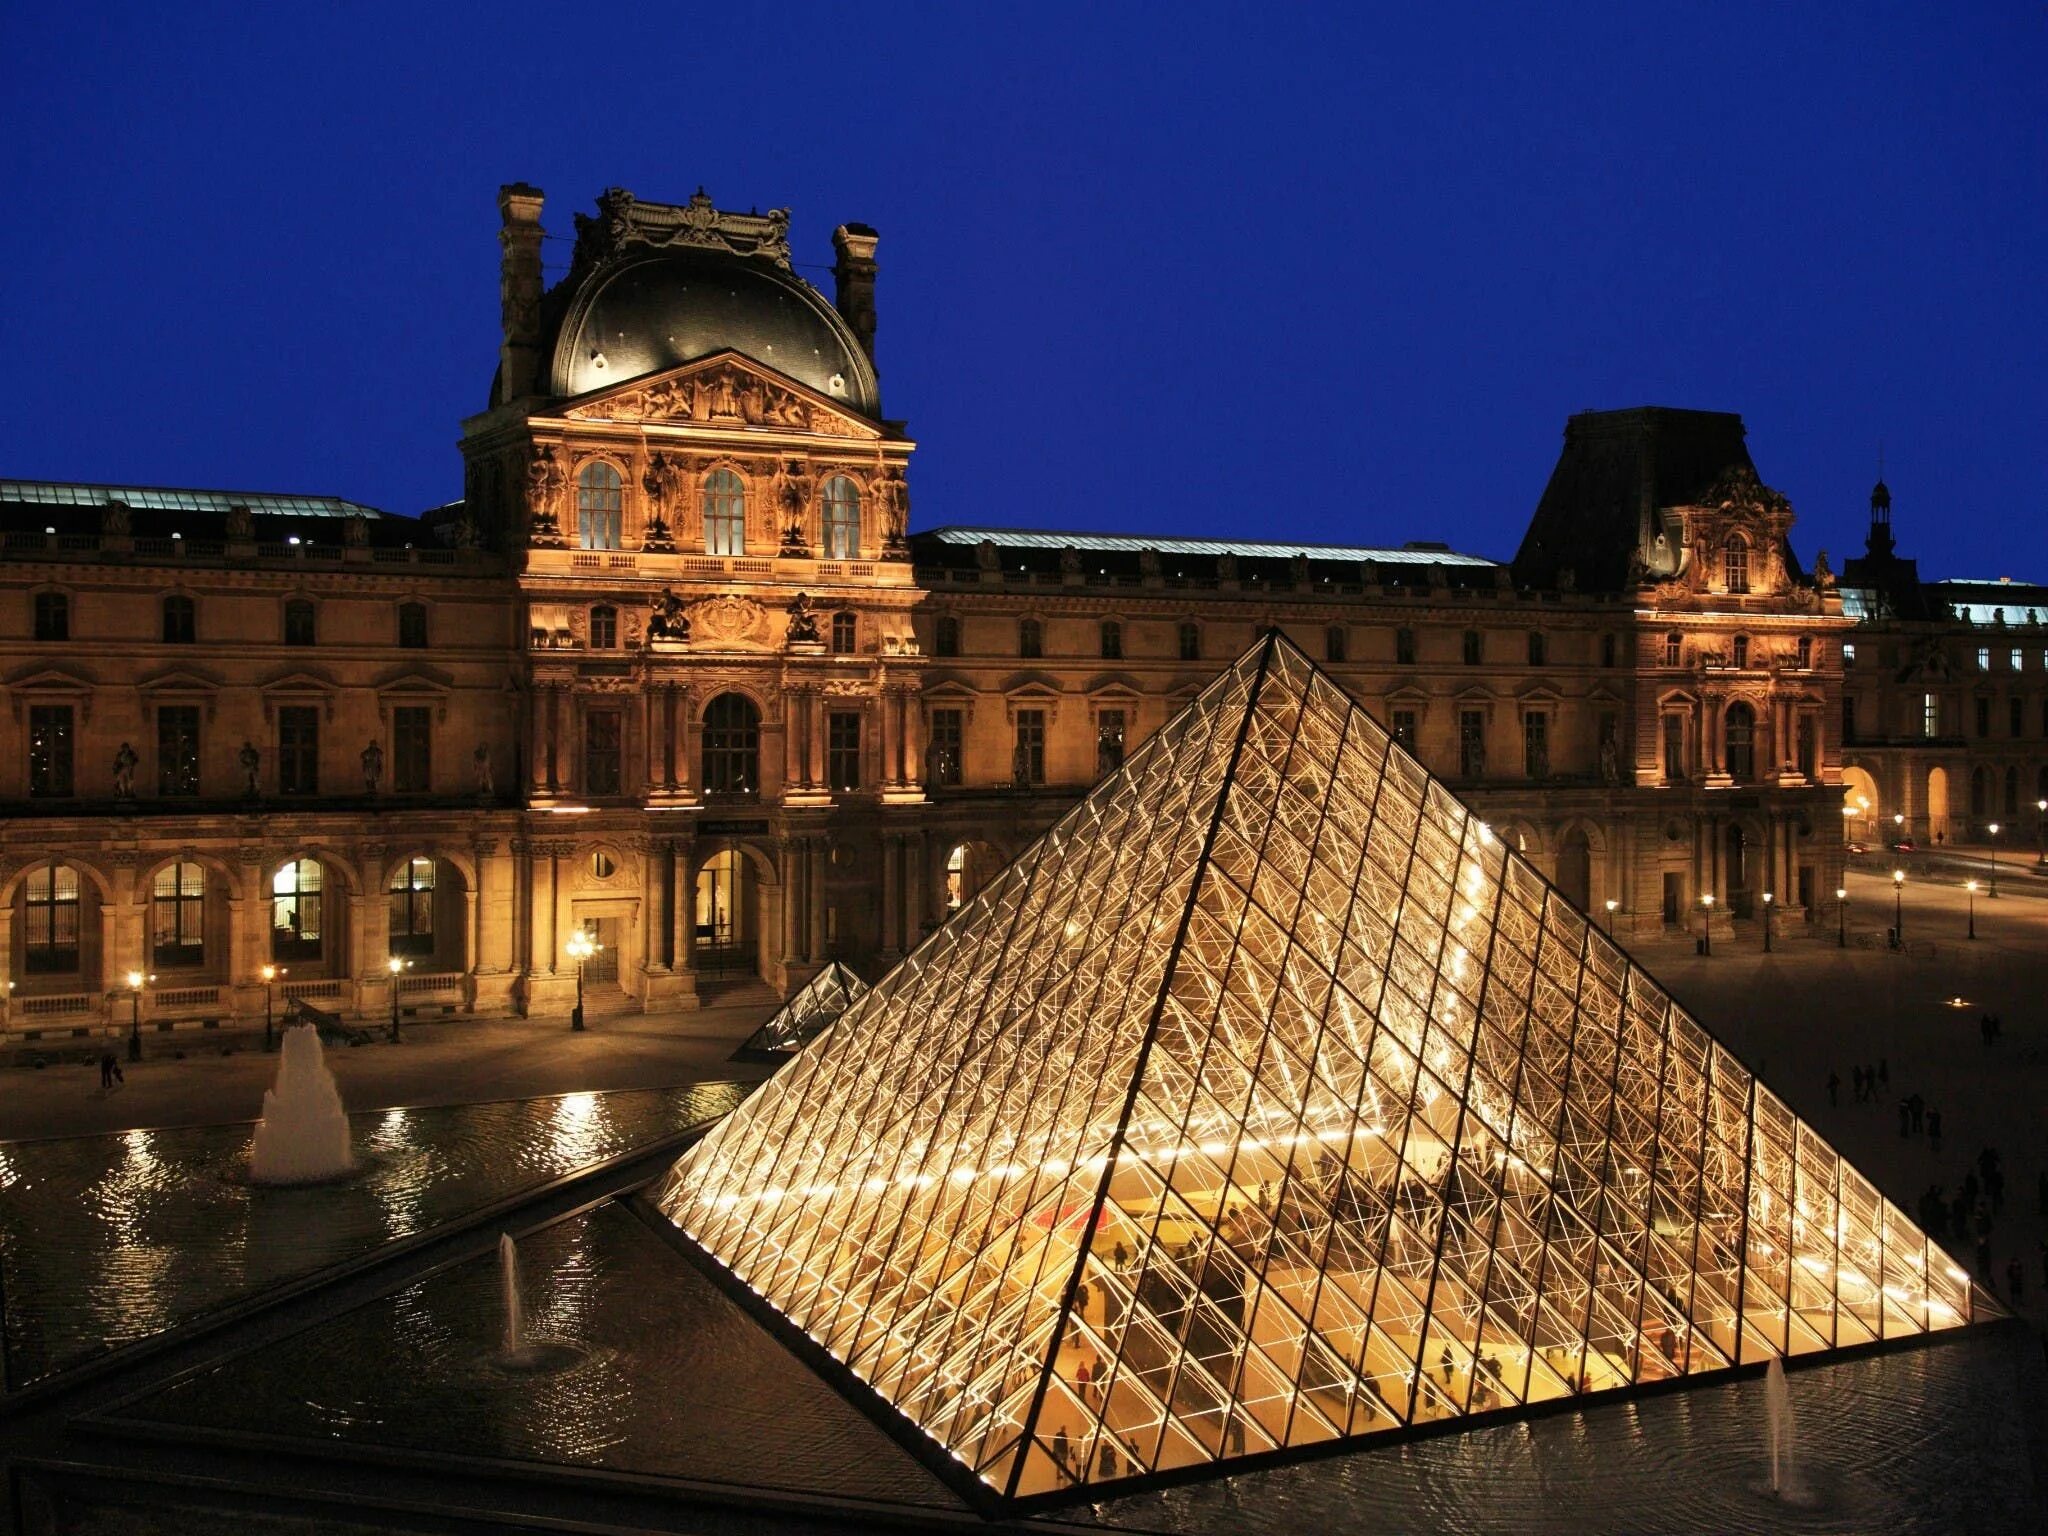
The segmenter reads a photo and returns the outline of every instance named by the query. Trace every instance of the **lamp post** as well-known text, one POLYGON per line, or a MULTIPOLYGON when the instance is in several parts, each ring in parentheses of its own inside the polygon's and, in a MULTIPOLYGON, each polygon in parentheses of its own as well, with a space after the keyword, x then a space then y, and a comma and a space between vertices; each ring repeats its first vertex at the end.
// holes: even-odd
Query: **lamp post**
POLYGON ((1968 938, 1972 940, 1976 938, 1974 923, 1974 905, 1978 882, 1971 878, 1964 883, 1969 894, 1969 905, 1968 938))
POLYGON ((389 1039, 391 1043, 401 1043, 399 1004, 399 976, 413 963, 392 955, 387 962, 390 978, 390 1006, 389 1039))
POLYGON ((584 965, 587 959, 601 947, 594 942, 587 930, 579 927, 572 933, 567 942, 567 952, 576 963, 577 992, 576 1001, 571 1020, 571 1031, 580 1032, 585 1030, 584 1009, 584 965))
POLYGON ((153 982, 155 977, 132 969, 126 976, 127 985, 131 992, 131 1027, 127 1048, 127 1057, 131 1064, 142 1060, 142 1043, 139 1026, 139 1009, 141 992, 146 982, 153 982))
POLYGON ((1607 935, 1612 939, 1614 915, 1619 904, 1616 899, 1610 898, 1605 901, 1604 905, 1607 918, 1607 935))
POLYGON ((1898 946, 1903 947, 1902 899, 1902 890, 1905 874, 1903 869, 1895 868, 1892 874, 1895 890, 1895 913, 1894 936, 1895 942, 1898 946))
POLYGON ((1997 873, 1998 869, 1996 840, 2001 830, 2001 824, 1995 821, 1989 824, 1991 859, 1990 881, 1987 896, 1993 899, 1998 897, 1997 873))
POLYGON ((277 978, 287 973, 285 969, 272 964, 266 964, 261 967, 261 974, 265 989, 265 1026, 264 1049, 267 1054, 275 1049, 273 1018, 273 985, 277 978))
POLYGON ((1702 955, 1711 957, 1711 914, 1715 898, 1712 892, 1702 894, 1700 898, 1703 910, 1703 928, 1702 955))
POLYGON ((2048 798, 2037 799, 2037 864, 2048 864, 2048 798))
POLYGON ((1846 947, 1846 916, 1847 894, 1846 888, 1838 887, 1835 892, 1838 904, 1838 947, 1846 947))
POLYGON ((1764 950, 1767 954, 1772 951, 1772 905, 1775 895, 1768 890, 1762 893, 1764 950))
POLYGON ((1894 818, 1895 827, 1894 846, 1903 841, 1905 833, 1903 828, 1904 818, 1903 813, 1895 813, 1894 818))

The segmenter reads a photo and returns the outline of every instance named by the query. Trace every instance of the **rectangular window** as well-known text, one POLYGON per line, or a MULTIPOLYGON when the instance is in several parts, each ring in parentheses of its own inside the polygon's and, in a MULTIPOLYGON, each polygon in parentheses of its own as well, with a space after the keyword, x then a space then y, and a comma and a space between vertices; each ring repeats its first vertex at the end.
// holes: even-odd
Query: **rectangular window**
POLYGON ((1097 712, 1096 755, 1096 774, 1100 777, 1115 771, 1123 764, 1125 752, 1125 712, 1119 709, 1105 709, 1097 712))
POLYGON ((159 969, 195 968, 204 964, 204 908, 205 870, 197 863, 181 862, 162 866, 153 877, 151 911, 151 961, 159 969))
POLYGON ((1201 650, 1199 626, 1192 622, 1183 622, 1178 627, 1178 642, 1179 660, 1188 661, 1200 659, 1201 650))
POLYGON ((1923 697, 1922 734, 1929 739, 1940 735, 1940 707, 1938 695, 1927 693, 1923 697))
POLYGON ((1459 717, 1460 774, 1467 779, 1484 777, 1486 769, 1484 739, 1484 717, 1481 711, 1461 711, 1459 717))
POLYGON ((1391 716, 1391 733, 1395 741, 1410 754, 1417 753, 1417 713, 1412 710, 1394 710, 1391 716))
POLYGON ((423 649, 428 647, 427 619, 427 607, 423 604, 409 603, 400 605, 398 612, 398 636, 400 648, 423 649))
POLYGON ((392 787, 396 793, 425 793, 431 789, 432 708, 427 706, 404 706, 395 708, 392 713, 393 762, 392 787))
POLYGON ((1025 658, 1038 658, 1042 656, 1043 644, 1041 622, 1033 618, 1026 618, 1019 621, 1019 656, 1025 658))
POLYGON ((1675 633, 1666 634, 1664 643, 1663 664, 1667 667, 1677 667, 1682 665, 1682 652, 1683 648, 1682 635, 1675 633))
POLYGON ((1395 640, 1396 662, 1400 665, 1413 665, 1416 658, 1415 632, 1408 628, 1401 628, 1396 631, 1395 640))
POLYGON ((75 792, 74 759, 73 707, 69 705, 35 705, 29 709, 29 794, 34 797, 69 797, 75 792))
POLYGON ((1545 636, 1540 631, 1530 631, 1527 637, 1528 653, 1528 664, 1532 667, 1540 667, 1546 664, 1547 649, 1545 636))
POLYGON ((1013 754, 1013 781, 1020 785, 1037 785, 1045 782, 1045 756, 1046 722, 1045 712, 1040 709, 1020 709, 1016 712, 1015 735, 1013 754))
POLYGON ((1797 761, 1799 772, 1810 780, 1817 776, 1818 747, 1817 740, 1818 717, 1812 711, 1804 711, 1799 714, 1796 727, 1796 739, 1797 761))
POLYGON ((2016 673, 2024 671, 2024 660, 2023 651, 2016 647, 2009 651, 2009 669, 2016 673))
POLYGON ((1673 713, 1663 716, 1663 763, 1665 779, 1670 783, 1684 783, 1688 777, 1685 756, 1685 717, 1681 714, 1673 713))
POLYGON ((1347 643, 1347 631, 1341 626, 1331 626, 1326 629, 1325 640, 1325 658, 1327 662, 1340 663, 1346 661, 1347 643))
POLYGON ((1121 640, 1121 627, 1119 621, 1107 620, 1100 624, 1100 652, 1103 659, 1120 659, 1123 654, 1121 640))
POLYGON ((1843 699, 1842 732, 1845 744, 1853 743, 1857 740, 1856 701, 1851 696, 1843 699))
POLYGON ((25 910, 24 965, 29 974, 70 974, 80 969, 80 895, 77 870, 69 865, 53 863, 32 870, 25 883, 23 898, 25 910))
POLYGON ((1463 634, 1463 660, 1465 665, 1480 665, 1483 660, 1483 637, 1481 632, 1468 630, 1463 634))
POLYGON ((1856 660, 1856 646, 1854 642, 1844 642, 1842 648, 1842 661, 1845 668, 1853 666, 1856 660))
POLYGON ((958 786, 962 781, 962 769, 964 758, 964 712, 954 708, 937 708, 932 711, 928 752, 928 781, 942 787, 958 786))
POLYGON ((165 797, 197 796, 200 789, 200 709, 196 706, 160 706, 157 711, 158 794, 165 797))
POLYGON ((584 764, 584 793, 591 796, 611 796, 621 793, 623 712, 612 709, 592 709, 585 715, 584 764))
POLYGON ((1601 636, 1601 666, 1611 668, 1617 665, 1618 655, 1618 645, 1616 636, 1612 633, 1606 633, 1601 636))
POLYGON ((1991 666, 1990 659, 1991 653, 1989 647, 1979 647, 1977 651, 1977 670, 1981 672, 1988 672, 1991 666))
POLYGON ((853 791, 859 789, 861 781, 861 715, 857 712, 835 711, 828 714, 827 765, 829 787, 836 791, 853 791))
POLYGON ((38 592, 34 598, 34 638, 39 641, 64 641, 69 639, 68 595, 56 592, 38 592))
POLYGON ((2023 733, 2023 702, 2018 698, 2012 698, 2008 700, 2009 732, 2010 737, 2019 738, 2023 733))
POLYGON ((1548 718, 1545 712, 1531 711, 1524 714, 1524 768, 1526 776, 1532 779, 1543 779, 1549 776, 1547 733, 1548 718))
POLYGON ((279 795, 313 795, 318 793, 319 713, 317 706, 281 706, 278 711, 278 740, 277 787, 279 795))
POLYGON ((1975 733, 1980 738, 1989 736, 1990 699, 1979 698, 1974 701, 1975 733))
POLYGON ((941 657, 954 657, 960 655, 960 630, 958 618, 943 616, 937 619, 935 627, 934 654, 941 657))

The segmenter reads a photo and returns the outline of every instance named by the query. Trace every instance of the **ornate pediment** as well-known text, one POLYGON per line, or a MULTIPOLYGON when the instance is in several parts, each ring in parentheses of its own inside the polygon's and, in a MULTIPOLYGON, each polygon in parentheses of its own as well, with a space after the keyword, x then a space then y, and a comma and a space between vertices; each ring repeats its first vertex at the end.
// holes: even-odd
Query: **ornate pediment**
POLYGON ((631 383, 593 393, 566 407, 563 414, 572 421, 621 421, 648 424, 723 426, 878 441, 879 430, 802 385, 730 350, 631 383))
POLYGON ((1782 494, 1763 484, 1749 465, 1735 465, 1728 468, 1696 504, 1680 509, 1687 557, 1677 581, 1692 592, 1721 592, 1724 575, 1724 553, 1731 537, 1738 537, 1748 546, 1747 593, 1779 596, 1792 590, 1786 559, 1786 541, 1794 516, 1789 502, 1782 494))
POLYGON ((790 214, 788 209, 773 209, 764 214, 719 210, 701 187, 685 205, 641 203, 625 188, 610 188, 597 198, 597 216, 578 214, 572 265, 578 273, 637 251, 682 248, 706 249, 766 260, 787 271, 790 265, 787 238, 790 214))

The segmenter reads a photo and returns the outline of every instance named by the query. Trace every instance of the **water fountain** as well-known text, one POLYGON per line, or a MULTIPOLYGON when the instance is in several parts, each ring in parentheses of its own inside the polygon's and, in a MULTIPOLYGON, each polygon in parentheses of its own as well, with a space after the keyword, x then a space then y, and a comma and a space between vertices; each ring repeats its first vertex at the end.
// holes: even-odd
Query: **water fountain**
POLYGON ((301 1025, 284 1032, 279 1071, 274 1087, 264 1093, 262 1118, 256 1129, 250 1160, 250 1179, 260 1184, 303 1184, 335 1179, 351 1171, 353 1163, 348 1124, 333 1073, 326 1064, 316 1027, 301 1025))
POLYGON ((589 1358, 589 1351, 581 1345, 560 1339, 527 1334, 517 1246, 510 1233, 501 1233, 498 1246, 500 1286, 504 1318, 500 1347, 487 1361, 502 1376, 522 1377, 557 1373, 573 1368, 589 1358))
POLYGON ((1774 1497, 1785 1499, 1794 1496, 1793 1438, 1794 1430, 1788 1387, 1781 1357, 1774 1355, 1768 1364, 1765 1381, 1765 1398, 1770 1476, 1770 1491, 1774 1497))
POLYGON ((518 1362, 527 1354, 516 1245, 510 1234, 501 1233, 499 1247, 501 1281, 504 1301, 504 1323, 501 1357, 508 1362, 518 1362))

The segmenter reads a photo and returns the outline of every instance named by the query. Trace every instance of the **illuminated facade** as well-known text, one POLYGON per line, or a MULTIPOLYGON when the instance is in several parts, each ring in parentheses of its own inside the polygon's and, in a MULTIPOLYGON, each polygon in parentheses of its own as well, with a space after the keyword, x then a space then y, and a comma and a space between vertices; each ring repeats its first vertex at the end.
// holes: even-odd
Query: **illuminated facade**
POLYGON ((837 229, 829 300, 791 265, 786 217, 603 194, 558 282, 544 279, 540 193, 520 184, 500 190, 501 347, 485 410, 463 422, 464 497, 415 520, 332 499, 0 481, 0 896, 12 909, 1 1004, 10 1035, 62 1040, 127 1016, 136 974, 148 1028, 248 1022, 294 995, 354 1014, 411 1009, 563 1015, 576 995, 575 933, 599 946, 582 968, 591 1010, 664 1010, 795 990, 833 958, 874 974, 910 951, 1269 628, 1285 631, 1572 900, 1622 933, 1690 926, 1756 920, 1768 891, 1784 925, 1827 911, 1841 876, 1841 601, 1791 553, 1789 506, 1758 479, 1734 415, 1653 409, 1575 415, 1522 549, 1509 564, 1429 544, 1318 546, 1267 536, 1212 540, 944 526, 909 533, 911 438, 884 410, 875 362, 877 235, 858 223, 837 229))
POLYGON ((1242 656, 838 1023, 682 1158, 659 1195, 670 1218, 785 1324, 882 1396, 961 1485, 999 1502, 1044 1497, 1552 1400, 1956 1326, 1985 1306, 1964 1274, 1297 649, 1272 635, 1242 656))

